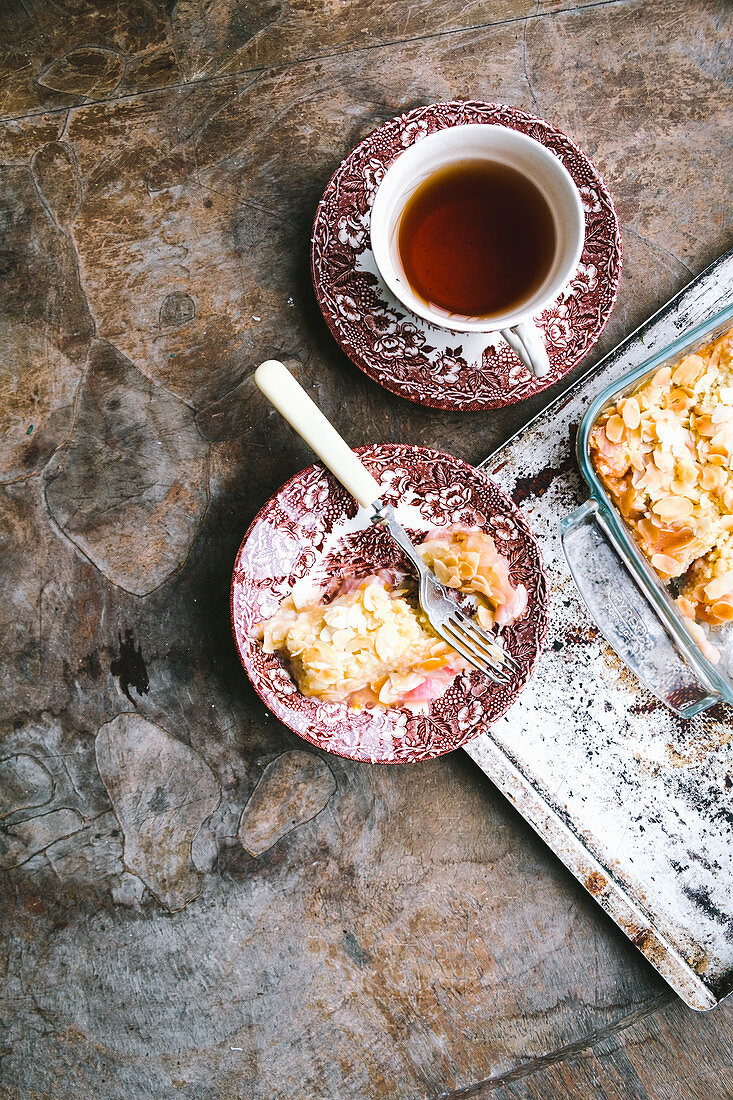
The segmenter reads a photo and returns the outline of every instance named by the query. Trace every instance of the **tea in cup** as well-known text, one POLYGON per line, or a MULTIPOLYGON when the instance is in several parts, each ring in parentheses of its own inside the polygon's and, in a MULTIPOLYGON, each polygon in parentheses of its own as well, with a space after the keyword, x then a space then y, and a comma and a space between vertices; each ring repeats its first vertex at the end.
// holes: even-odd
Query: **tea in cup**
POLYGON ((566 286, 577 268, 584 242, 584 214, 578 190, 561 161, 540 143, 524 134, 502 126, 472 124, 450 127, 427 136, 398 156, 379 185, 371 215, 371 241, 377 269, 391 291, 409 310, 434 325, 458 332, 500 332, 536 377, 543 377, 551 370, 543 339, 533 320, 566 286))

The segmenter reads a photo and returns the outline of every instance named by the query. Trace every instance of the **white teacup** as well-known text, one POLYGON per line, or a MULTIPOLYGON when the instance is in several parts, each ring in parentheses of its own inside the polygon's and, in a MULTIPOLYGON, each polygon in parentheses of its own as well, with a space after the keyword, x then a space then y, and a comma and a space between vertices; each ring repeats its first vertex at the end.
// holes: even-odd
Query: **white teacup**
POLYGON ((577 268, 584 242, 585 223, 581 199, 571 176, 558 158, 540 143, 521 133, 499 125, 468 124, 446 128, 421 139, 398 156, 385 175, 377 191, 371 214, 371 241, 375 261, 381 277, 397 299, 411 311, 436 326, 459 332, 491 332, 498 330, 537 378, 549 373, 550 366, 543 339, 533 320, 568 284, 577 268), (553 215, 556 237, 555 255, 546 277, 519 306, 506 313, 481 317, 456 314, 423 300, 410 287, 400 260, 398 242, 400 220, 408 200, 426 179, 452 163, 487 160, 514 168, 528 178, 542 193, 553 215))

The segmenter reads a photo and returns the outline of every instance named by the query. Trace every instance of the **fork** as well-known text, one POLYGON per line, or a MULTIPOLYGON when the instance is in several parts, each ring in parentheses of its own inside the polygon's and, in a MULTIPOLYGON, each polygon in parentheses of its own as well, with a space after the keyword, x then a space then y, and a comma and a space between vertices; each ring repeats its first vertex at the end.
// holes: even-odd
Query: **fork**
POLYGON ((408 558, 418 576, 418 596, 420 605, 433 631, 469 664, 496 683, 509 684, 515 671, 519 669, 518 663, 500 644, 496 636, 486 632, 458 607, 451 589, 442 584, 428 567, 407 533, 397 520, 393 508, 381 500, 381 488, 356 455, 283 364, 276 360, 266 360, 257 369, 253 378, 259 389, 312 449, 359 504, 369 511, 371 522, 383 526, 408 558))

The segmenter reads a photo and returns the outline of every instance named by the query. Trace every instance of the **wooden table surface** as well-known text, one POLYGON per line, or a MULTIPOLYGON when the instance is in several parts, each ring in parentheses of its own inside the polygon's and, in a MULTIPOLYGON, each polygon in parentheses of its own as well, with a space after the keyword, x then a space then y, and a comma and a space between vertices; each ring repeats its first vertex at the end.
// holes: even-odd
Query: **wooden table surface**
POLYGON ((617 307, 593 358, 611 347, 730 245, 730 6, 711 0, 495 0, 292 0, 96 0, 5 0, 0 10, 0 332, 0 460, 1 816, 0 1097, 27 1100, 262 1100, 495 1098, 721 1098, 733 1095, 733 1016, 729 1005, 699 1016, 684 1007, 463 753, 415 767, 378 768, 320 756, 270 717, 247 684, 230 639, 227 592, 235 550, 260 503, 311 456, 253 389, 252 370, 265 356, 283 357, 350 442, 410 439, 477 461, 531 416, 548 397, 492 414, 448 415, 412 406, 367 380, 336 348, 314 304, 307 263, 311 220, 324 184, 345 153, 377 124, 412 106, 449 98, 492 99, 534 111, 560 127, 594 159, 617 201, 626 261, 617 307))

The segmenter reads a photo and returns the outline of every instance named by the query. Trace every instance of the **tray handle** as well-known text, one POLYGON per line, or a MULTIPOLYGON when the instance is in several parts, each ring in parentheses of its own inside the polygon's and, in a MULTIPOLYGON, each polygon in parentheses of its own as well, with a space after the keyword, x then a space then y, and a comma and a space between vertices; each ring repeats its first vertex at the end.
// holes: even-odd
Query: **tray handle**
POLYGON ((619 546, 612 528, 606 523, 597 503, 592 498, 561 522, 561 536, 564 553, 577 587, 593 619, 606 640, 628 667, 652 693, 678 715, 687 719, 720 701, 721 695, 692 664, 687 655, 681 651, 649 601, 641 582, 630 571, 627 558, 619 546))

